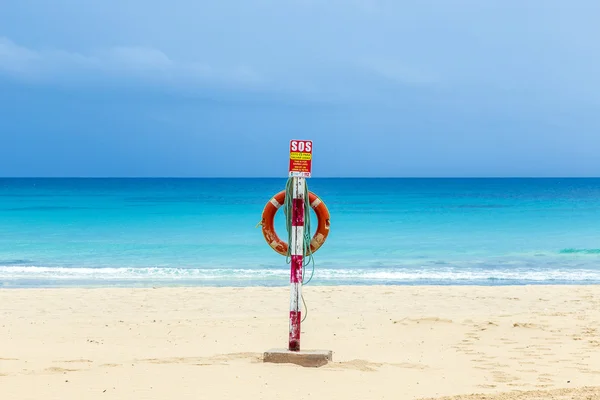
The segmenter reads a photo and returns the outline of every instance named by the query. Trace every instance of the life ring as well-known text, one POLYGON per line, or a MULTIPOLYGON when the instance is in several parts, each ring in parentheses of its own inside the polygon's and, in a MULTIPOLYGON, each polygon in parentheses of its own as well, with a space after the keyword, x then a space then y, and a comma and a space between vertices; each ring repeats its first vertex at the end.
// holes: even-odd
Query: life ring
MULTIPOLYGON (((287 257, 288 251, 288 244, 280 239, 276 233, 274 227, 274 217, 280 207, 284 204, 286 192, 285 190, 278 193, 266 203, 262 215, 262 220, 261 222, 263 235, 268 244, 278 253, 287 257)), ((317 217, 318 221, 317 229, 310 242, 310 248, 313 253, 317 251, 324 243, 329 233, 330 227, 330 214, 324 202, 317 196, 313 193, 309 191, 309 202, 317 217)))

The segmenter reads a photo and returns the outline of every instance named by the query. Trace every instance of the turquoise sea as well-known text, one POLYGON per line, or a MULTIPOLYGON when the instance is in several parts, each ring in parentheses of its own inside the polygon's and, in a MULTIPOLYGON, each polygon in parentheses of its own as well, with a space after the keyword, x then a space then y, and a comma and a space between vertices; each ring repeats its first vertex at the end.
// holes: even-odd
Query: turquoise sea
MULTIPOLYGON (((600 283, 600 179, 312 179, 308 180, 309 189, 325 200, 331 214, 331 232, 326 243, 314 256, 315 270, 311 285, 364 284, 481 284, 486 285, 600 283)), ((258 225, 265 202, 285 187, 285 179, 0 179, 0 287, 209 285, 214 286, 287 286, 289 281, 289 264, 266 244, 258 225)), ((286 237, 282 210, 276 219, 279 236, 286 237)))

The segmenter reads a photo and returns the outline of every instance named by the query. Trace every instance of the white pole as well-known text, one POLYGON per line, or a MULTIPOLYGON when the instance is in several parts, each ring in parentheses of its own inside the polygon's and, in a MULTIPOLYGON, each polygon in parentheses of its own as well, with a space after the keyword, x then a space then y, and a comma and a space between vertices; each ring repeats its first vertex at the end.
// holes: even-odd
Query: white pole
POLYGON ((304 248, 304 216, 305 178, 301 177, 293 177, 292 180, 293 191, 292 196, 292 207, 291 224, 292 228, 290 245, 291 263, 291 270, 290 281, 291 287, 290 304, 289 343, 289 351, 300 351, 301 314, 300 303, 301 303, 302 275, 304 248))

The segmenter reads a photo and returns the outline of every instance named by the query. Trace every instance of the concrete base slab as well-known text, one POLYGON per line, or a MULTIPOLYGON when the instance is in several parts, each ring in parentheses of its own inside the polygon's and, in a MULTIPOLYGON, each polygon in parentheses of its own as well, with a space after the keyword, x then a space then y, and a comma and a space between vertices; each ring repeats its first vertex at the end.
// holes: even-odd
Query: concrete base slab
POLYGON ((272 349, 264 353, 263 361, 273 363, 290 363, 306 367, 318 367, 326 365, 330 361, 332 361, 332 351, 326 350, 318 350, 290 351, 287 349, 272 349))

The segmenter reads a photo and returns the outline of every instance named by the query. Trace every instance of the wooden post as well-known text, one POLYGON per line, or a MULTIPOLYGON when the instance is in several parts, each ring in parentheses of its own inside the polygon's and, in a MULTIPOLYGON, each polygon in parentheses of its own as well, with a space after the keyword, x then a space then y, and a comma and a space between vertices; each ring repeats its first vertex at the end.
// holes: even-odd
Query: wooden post
POLYGON ((292 180, 293 191, 291 223, 292 228, 291 237, 291 269, 290 282, 291 286, 290 301, 289 340, 289 345, 288 349, 291 351, 300 351, 301 313, 300 305, 302 296, 302 286, 304 246, 304 232, 305 178, 301 177, 293 177, 292 180))

